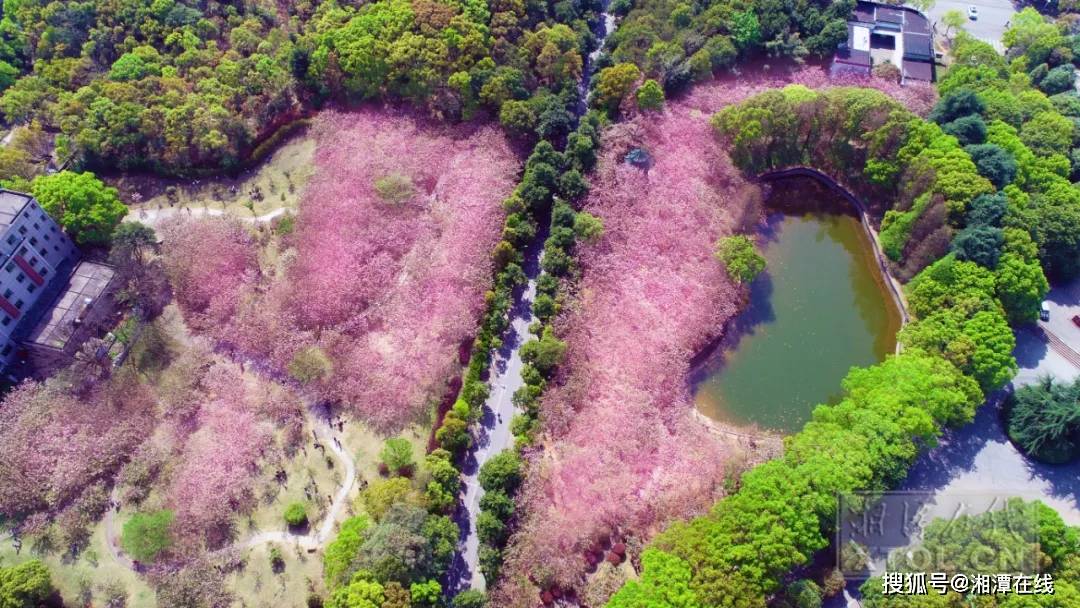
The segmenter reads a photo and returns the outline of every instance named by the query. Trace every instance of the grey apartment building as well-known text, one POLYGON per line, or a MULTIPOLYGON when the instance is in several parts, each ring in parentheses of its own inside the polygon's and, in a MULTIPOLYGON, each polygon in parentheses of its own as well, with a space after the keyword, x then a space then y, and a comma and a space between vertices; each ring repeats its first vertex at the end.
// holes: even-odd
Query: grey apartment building
POLYGON ((80 251, 62 229, 40 206, 33 196, 0 188, 0 367, 10 375, 12 366, 27 362, 43 353, 57 359, 69 358, 81 339, 79 329, 100 299, 105 296, 114 273, 110 267, 80 260, 80 251))

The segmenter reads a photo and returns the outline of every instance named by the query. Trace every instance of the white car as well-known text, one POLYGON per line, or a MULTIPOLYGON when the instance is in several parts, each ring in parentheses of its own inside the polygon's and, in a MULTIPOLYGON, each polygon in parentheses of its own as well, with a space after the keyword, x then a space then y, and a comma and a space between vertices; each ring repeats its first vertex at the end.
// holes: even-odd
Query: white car
POLYGON ((969 6, 967 14, 970 20, 978 20, 978 11, 977 7, 973 6, 969 6))

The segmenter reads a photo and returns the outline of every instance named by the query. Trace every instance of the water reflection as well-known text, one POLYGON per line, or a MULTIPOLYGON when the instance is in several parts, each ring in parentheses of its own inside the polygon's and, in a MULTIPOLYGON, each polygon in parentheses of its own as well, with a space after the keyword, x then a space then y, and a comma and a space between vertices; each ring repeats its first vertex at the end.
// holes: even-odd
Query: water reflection
POLYGON ((841 380, 851 367, 874 364, 893 351, 900 319, 880 280, 868 241, 856 217, 836 214, 771 212, 758 236, 768 267, 750 286, 750 302, 744 311, 730 322, 723 340, 692 374, 697 406, 705 415, 739 424, 752 424, 783 431, 796 431, 807 421, 814 405, 837 399, 841 380))

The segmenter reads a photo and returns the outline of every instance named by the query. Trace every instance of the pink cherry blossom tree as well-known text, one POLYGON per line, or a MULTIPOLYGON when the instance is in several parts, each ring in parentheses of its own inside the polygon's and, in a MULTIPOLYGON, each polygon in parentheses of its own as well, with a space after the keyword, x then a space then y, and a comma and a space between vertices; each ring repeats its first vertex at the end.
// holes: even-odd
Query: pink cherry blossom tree
POLYGON ((108 480, 149 433, 157 419, 152 394, 130 374, 120 374, 110 381, 96 386, 87 394, 76 395, 59 382, 41 383, 25 381, 7 394, 0 405, 0 514, 13 518, 36 511, 58 512, 95 481, 108 480))
POLYGON ((329 357, 332 372, 308 386, 326 398, 340 402, 383 430, 397 428, 418 417, 443 391, 457 368, 458 348, 475 334, 492 273, 490 253, 500 237, 504 211, 500 203, 514 188, 520 162, 497 126, 437 126, 395 110, 367 109, 351 113, 323 112, 316 121, 316 173, 302 197, 295 231, 286 241, 285 264, 256 273, 250 237, 245 238, 235 226, 218 219, 166 233, 170 275, 184 310, 202 321, 198 326, 243 358, 253 358, 284 374, 300 351, 316 346, 329 357), (230 255, 209 268, 191 269, 192 264, 222 246, 230 255))
POLYGON ((603 220, 604 234, 598 243, 578 245, 581 279, 574 287, 570 312, 557 320, 557 332, 569 345, 557 384, 544 396, 541 417, 546 444, 530 458, 528 478, 520 494, 520 526, 507 551, 502 583, 493 596, 499 606, 536 606, 539 588, 581 588, 588 549, 609 536, 649 537, 668 522, 704 511, 714 500, 720 484, 741 456, 732 444, 711 435, 689 415, 693 406, 687 379, 693 357, 722 334, 724 323, 736 313, 745 293, 731 282, 713 255, 718 238, 752 228, 761 217, 761 192, 734 167, 709 126, 709 117, 724 106, 768 89, 796 83, 815 88, 840 84, 882 88, 926 112, 933 102, 932 90, 913 92, 879 79, 830 80, 821 69, 809 68, 792 73, 723 79, 695 87, 685 98, 669 104, 663 113, 612 126, 604 134, 600 159, 584 209, 603 220), (652 160, 647 172, 624 161, 627 152, 639 147, 647 151, 652 160))

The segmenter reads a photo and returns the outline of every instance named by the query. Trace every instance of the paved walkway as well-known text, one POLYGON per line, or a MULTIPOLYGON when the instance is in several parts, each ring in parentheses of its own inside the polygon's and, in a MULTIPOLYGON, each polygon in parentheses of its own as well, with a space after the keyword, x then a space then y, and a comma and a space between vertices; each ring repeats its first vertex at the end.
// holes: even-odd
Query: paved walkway
POLYGON ((1045 323, 1040 322, 1039 328, 1048 343, 1049 347, 1071 364, 1080 370, 1080 354, 1075 350, 1060 337, 1053 333, 1045 323))

